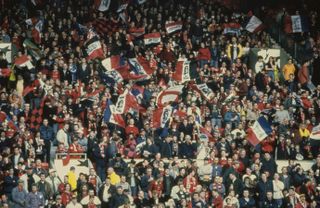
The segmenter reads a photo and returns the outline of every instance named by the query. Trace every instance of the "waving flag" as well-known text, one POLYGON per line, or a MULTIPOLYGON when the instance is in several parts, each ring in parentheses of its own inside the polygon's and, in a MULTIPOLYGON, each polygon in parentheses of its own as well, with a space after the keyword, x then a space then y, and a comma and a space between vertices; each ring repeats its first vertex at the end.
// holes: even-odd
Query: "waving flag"
POLYGON ((307 32, 309 31, 308 24, 309 26, 308 21, 306 16, 294 15, 290 16, 286 16, 284 20, 284 29, 286 33, 296 33, 307 32))
POLYGON ((144 37, 144 44, 146 45, 155 44, 159 44, 161 41, 161 36, 159 32, 155 32, 157 33, 153 33, 145 34, 144 37))
POLYGON ((199 130, 200 134, 199 137, 205 137, 207 140, 212 141, 214 138, 211 133, 210 131, 209 131, 205 128, 201 126, 200 125, 199 130))
POLYGON ((112 56, 108 58, 105 59, 101 62, 104 68, 107 69, 115 69, 119 67, 120 67, 120 62, 121 58, 120 55, 115 55, 117 56, 112 56))
POLYGON ((12 61, 12 44, 10 43, 0 43, 0 52, 2 53, 4 60, 5 58, 8 62, 9 63, 13 62, 12 61))
POLYGON ((263 29, 263 25, 262 21, 255 16, 254 15, 252 16, 251 17, 245 28, 248 31, 252 33, 254 33, 262 30, 263 29))
POLYGON ((155 70, 151 68, 149 63, 146 59, 142 57, 137 57, 139 58, 131 58, 129 59, 129 63, 132 67, 132 70, 136 73, 134 74, 141 75, 151 75, 154 71, 155 70))
POLYGON ((190 61, 184 60, 182 61, 178 61, 176 65, 176 69, 174 73, 173 74, 172 78, 180 83, 185 83, 183 82, 189 81, 191 80, 190 75, 190 61))
POLYGON ((34 68, 33 63, 32 65, 31 61, 28 56, 24 55, 21 56, 16 58, 14 64, 19 67, 28 67, 26 68, 30 69, 34 68))
POLYGON ((125 127, 125 123, 124 119, 123 119, 121 114, 116 114, 115 111, 115 107, 110 99, 108 99, 106 108, 104 112, 104 116, 103 121, 106 123, 112 123, 119 126, 124 128, 125 127))
POLYGON ((40 44, 41 42, 41 34, 43 26, 43 21, 41 20, 39 20, 32 31, 32 36, 35 42, 35 43, 40 44))
POLYGON ((206 83, 202 83, 204 84, 195 84, 194 87, 195 90, 201 93, 202 97, 203 95, 207 100, 211 100, 214 96, 213 91, 208 87, 206 83))
POLYGON ((129 30, 129 34, 134 37, 139 37, 143 35, 144 33, 145 35, 145 28, 143 27, 141 28, 130 28, 129 30))
POLYGON ((255 122, 252 127, 249 128, 247 134, 247 140, 254 146, 255 146, 265 139, 272 131, 270 124, 268 122, 265 117, 261 116, 255 122))
POLYGON ((96 36, 92 38, 86 43, 86 45, 87 59, 89 60, 97 58, 104 58, 104 55, 102 47, 100 42, 98 38, 96 36))
POLYGON ((30 54, 34 59, 39 60, 43 55, 42 51, 30 40, 29 39, 25 39, 23 43, 23 48, 24 46, 27 50, 29 55, 30 54))
POLYGON ((167 106, 163 108, 159 108, 155 110, 154 111, 152 117, 152 127, 155 128, 164 128, 167 124, 170 119, 170 118, 172 114, 173 110, 172 106, 167 106))
POLYGON ((36 17, 31 17, 33 18, 29 18, 25 20, 26 24, 30 26, 32 26, 36 24, 38 20, 36 17))
POLYGON ((176 85, 176 86, 170 87, 165 90, 161 91, 158 95, 157 99, 157 103, 158 107, 164 106, 165 105, 171 102, 177 102, 181 93, 182 93, 184 85, 176 85))
POLYGON ((11 129, 15 132, 19 130, 19 129, 9 117, 4 111, 0 111, 0 123, 2 126, 6 125, 7 127, 11 129))
POLYGON ((238 23, 228 23, 224 24, 224 29, 223 33, 226 34, 236 34, 237 36, 240 35, 241 31, 240 33, 241 25, 238 23))
POLYGON ((121 94, 118 98, 117 102, 115 106, 115 113, 120 114, 126 113, 128 112, 130 108, 139 110, 140 108, 140 106, 137 101, 134 95, 133 95, 126 89, 123 94, 121 94))
POLYGON ((94 0, 94 5, 96 9, 103 12, 108 10, 110 6, 111 0, 94 0))
POLYGON ((182 21, 177 21, 175 22, 166 24, 165 27, 168 34, 174 33, 175 32, 181 30, 183 25, 182 21))
POLYGON ((320 146, 320 124, 316 125, 318 126, 314 126, 310 135, 310 139, 311 145, 316 146, 320 146))

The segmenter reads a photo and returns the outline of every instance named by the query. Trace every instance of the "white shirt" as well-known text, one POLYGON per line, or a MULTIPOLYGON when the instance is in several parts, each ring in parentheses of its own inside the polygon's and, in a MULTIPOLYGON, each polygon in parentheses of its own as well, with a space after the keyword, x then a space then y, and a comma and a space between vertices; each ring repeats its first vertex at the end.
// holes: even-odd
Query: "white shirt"
POLYGON ((65 207, 68 208, 83 208, 83 206, 79 203, 73 204, 75 203, 71 202, 65 207))
POLYGON ((279 180, 277 181, 273 180, 273 198, 276 199, 282 199, 284 197, 282 192, 284 188, 284 184, 283 182, 279 180))
POLYGON ((69 148, 68 137, 67 133, 63 130, 65 129, 60 129, 57 133, 57 137, 56 135, 57 140, 59 143, 63 143, 66 147, 67 148, 69 148))
POLYGON ((264 67, 264 63, 259 61, 255 64, 255 72, 257 73, 261 71, 264 67))

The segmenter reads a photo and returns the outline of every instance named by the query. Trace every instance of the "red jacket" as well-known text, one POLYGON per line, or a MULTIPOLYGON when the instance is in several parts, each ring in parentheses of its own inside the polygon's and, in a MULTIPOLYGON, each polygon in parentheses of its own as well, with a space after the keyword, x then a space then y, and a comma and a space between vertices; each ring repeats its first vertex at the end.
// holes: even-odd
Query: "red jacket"
POLYGON ((200 60, 210 60, 211 58, 211 54, 208 48, 200 48, 198 52, 198 54, 197 59, 200 60))
POLYGON ((309 81, 309 71, 307 65, 303 65, 301 69, 298 72, 298 79, 300 84, 307 84, 309 81))
POLYGON ((216 208, 223 208, 223 198, 219 195, 218 197, 214 198, 212 202, 212 206, 216 208))

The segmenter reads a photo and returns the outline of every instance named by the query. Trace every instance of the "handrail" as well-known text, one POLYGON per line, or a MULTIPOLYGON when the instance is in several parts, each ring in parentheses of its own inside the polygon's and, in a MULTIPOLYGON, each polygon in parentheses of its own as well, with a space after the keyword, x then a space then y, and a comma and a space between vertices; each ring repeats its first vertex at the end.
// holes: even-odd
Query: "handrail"
POLYGON ((70 159, 80 159, 77 157, 71 157, 74 156, 84 156, 84 158, 79 158, 81 159, 85 159, 86 161, 87 157, 87 154, 85 153, 56 153, 55 157, 56 156, 55 160, 56 159, 62 159, 62 157, 69 155, 70 157, 70 159))

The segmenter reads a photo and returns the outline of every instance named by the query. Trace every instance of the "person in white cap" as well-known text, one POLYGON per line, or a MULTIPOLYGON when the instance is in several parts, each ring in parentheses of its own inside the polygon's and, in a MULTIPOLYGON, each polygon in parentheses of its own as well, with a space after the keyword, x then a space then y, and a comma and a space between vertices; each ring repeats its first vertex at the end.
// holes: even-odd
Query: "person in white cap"
POLYGON ((50 169, 49 171, 49 175, 46 179, 46 180, 49 184, 50 185, 51 191, 52 192, 54 196, 58 193, 58 187, 60 183, 61 185, 61 180, 56 176, 56 172, 55 169, 50 169))

